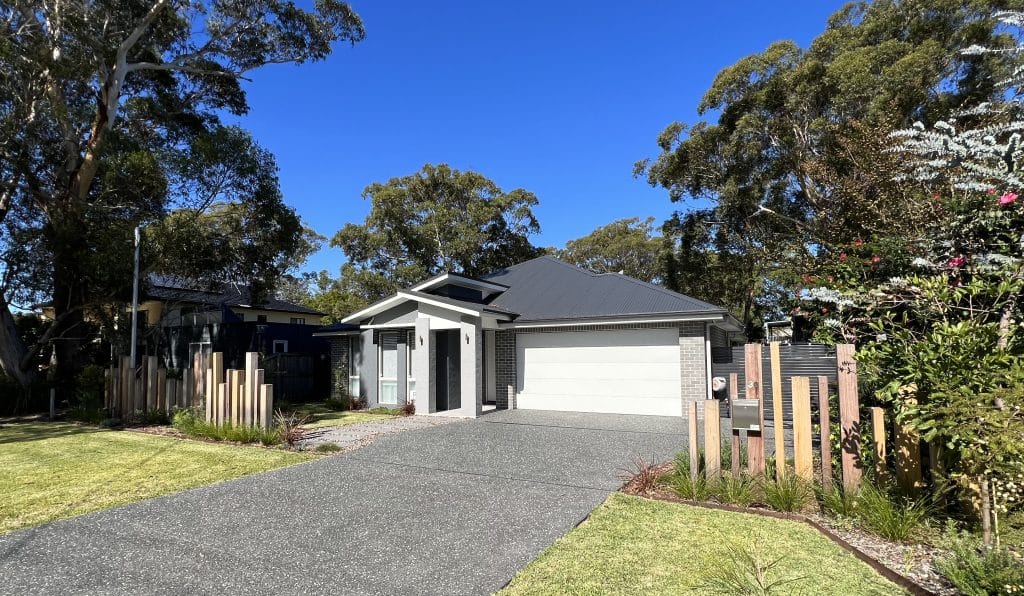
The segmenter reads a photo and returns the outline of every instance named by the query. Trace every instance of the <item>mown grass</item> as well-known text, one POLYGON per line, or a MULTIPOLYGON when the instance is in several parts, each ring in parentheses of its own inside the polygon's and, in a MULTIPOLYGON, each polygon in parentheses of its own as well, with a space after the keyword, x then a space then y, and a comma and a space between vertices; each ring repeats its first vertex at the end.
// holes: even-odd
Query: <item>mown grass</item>
POLYGON ((767 542, 773 552, 785 555, 775 571, 780 577, 794 580, 786 585, 785 594, 820 594, 825 586, 828 593, 849 595, 902 594, 902 590, 878 575, 870 568, 808 526, 795 522, 650 500, 616 493, 591 515, 589 519, 550 547, 519 573, 502 593, 509 595, 532 594, 649 594, 712 593, 705 588, 714 571, 728 557, 724 550, 758 540, 767 542))
POLYGON ((19 422, 0 425, 0 534, 56 520, 305 461, 315 456, 288 451, 189 441, 125 431, 115 431, 67 423, 19 422))
POLYGON ((280 409, 294 411, 299 418, 308 418, 308 422, 302 426, 308 428, 320 428, 352 424, 392 418, 400 414, 397 410, 378 409, 367 411, 339 411, 332 409, 320 402, 313 403, 289 404, 281 404, 280 409))

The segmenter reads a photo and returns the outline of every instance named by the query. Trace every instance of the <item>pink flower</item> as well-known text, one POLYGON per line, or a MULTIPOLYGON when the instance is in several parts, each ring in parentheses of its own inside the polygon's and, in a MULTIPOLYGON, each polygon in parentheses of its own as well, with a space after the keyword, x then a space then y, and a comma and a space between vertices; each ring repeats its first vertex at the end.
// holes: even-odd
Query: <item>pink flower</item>
POLYGON ((991 195, 995 195, 997 192, 995 188, 991 188, 987 190, 987 194, 991 195))
POLYGON ((873 263, 877 263, 881 261, 882 260, 880 256, 876 255, 875 255, 871 258, 871 262, 873 263))
POLYGON ((955 268, 963 267, 966 263, 966 258, 962 256, 958 256, 951 258, 948 262, 948 266, 955 268))
POLYGON ((1005 192, 999 199, 999 205, 1006 205, 1014 203, 1018 198, 1018 194, 1011 192, 1005 192))
POLYGON ((847 256, 845 252, 844 252, 839 255, 839 259, 841 262, 845 262, 847 260, 847 256))
POLYGON ((859 240, 854 241, 853 246, 854 246, 858 247, 863 245, 864 243, 863 241, 858 239, 859 240))

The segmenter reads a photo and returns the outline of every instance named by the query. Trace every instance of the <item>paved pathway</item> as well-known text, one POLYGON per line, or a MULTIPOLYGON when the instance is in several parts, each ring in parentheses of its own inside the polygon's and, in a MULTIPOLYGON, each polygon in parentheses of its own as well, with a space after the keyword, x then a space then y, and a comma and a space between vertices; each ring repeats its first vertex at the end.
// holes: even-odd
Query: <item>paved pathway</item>
POLYGON ((621 483, 619 476, 635 455, 664 460, 685 446, 680 419, 513 411, 381 436, 364 448, 315 461, 66 520, 0 537, 0 592, 15 594, 211 594, 488 594, 501 588, 520 568, 582 520, 621 483))

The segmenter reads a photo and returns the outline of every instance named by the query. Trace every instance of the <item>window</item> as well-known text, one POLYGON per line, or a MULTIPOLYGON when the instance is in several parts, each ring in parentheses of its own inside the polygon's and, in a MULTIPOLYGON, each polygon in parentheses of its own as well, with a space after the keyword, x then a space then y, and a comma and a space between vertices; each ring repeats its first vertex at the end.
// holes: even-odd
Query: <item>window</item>
POLYGON ((398 405, 398 332, 381 332, 379 336, 379 360, 378 364, 379 376, 379 387, 378 402, 382 404, 389 404, 398 405))
POLYGON ((412 401, 416 399, 416 394, 415 390, 416 386, 415 378, 413 376, 413 359, 415 347, 415 331, 409 331, 407 338, 406 346, 407 354, 406 360, 407 374, 407 400, 412 401))
POLYGON ((266 323, 267 321, 267 315, 257 315, 257 322, 260 323, 266 323))
POLYGON ((297 325, 305 325, 307 320, 303 317, 291 317, 290 320, 290 324, 297 325))
POLYGON ((349 344, 349 394, 353 397, 361 397, 359 372, 361 351, 360 346, 361 337, 358 335, 353 335, 348 338, 349 344))
POLYGON ((272 352, 275 354, 288 352, 288 340, 273 340, 273 348, 272 352))

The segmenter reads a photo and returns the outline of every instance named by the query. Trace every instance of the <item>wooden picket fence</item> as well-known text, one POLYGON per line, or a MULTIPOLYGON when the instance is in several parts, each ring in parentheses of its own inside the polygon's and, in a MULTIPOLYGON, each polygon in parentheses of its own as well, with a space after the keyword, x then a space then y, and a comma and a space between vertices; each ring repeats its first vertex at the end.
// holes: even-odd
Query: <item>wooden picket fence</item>
POLYGON ((111 366, 106 375, 105 406, 114 416, 129 417, 141 412, 170 412, 177 408, 202 407, 207 422, 219 425, 270 427, 273 421, 273 385, 265 383, 265 371, 259 368, 259 354, 251 351, 245 355, 245 369, 223 369, 223 353, 217 352, 204 359, 197 359, 197 367, 185 369, 181 379, 168 378, 166 369, 160 366, 156 356, 147 357, 143 365, 137 369, 131 368, 129 357, 122 357, 116 366, 111 366))
MULTIPOLYGON (((784 413, 781 369, 778 343, 769 344, 774 421, 775 473, 780 480, 788 472, 786 462, 791 458, 793 473, 808 481, 814 481, 814 422, 811 404, 811 377, 794 376, 789 379, 792 391, 792 446, 787 449, 783 427, 784 413)), ((842 485, 848 490, 856 490, 860 485, 862 472, 860 426, 860 407, 854 345, 841 343, 837 348, 837 392, 840 432, 840 470, 842 485)), ((759 431, 746 431, 747 474, 761 477, 765 472, 763 379, 761 344, 746 344, 744 359, 744 398, 759 400, 759 431)), ((896 425, 894 429, 896 450, 895 457, 897 481, 903 489, 916 490, 923 486, 919 438, 905 426, 896 425)), ((829 380, 824 375, 812 380, 817 383, 818 406, 819 481, 826 487, 833 484, 829 380)), ((716 399, 704 402, 703 438, 705 470, 709 477, 721 474, 721 431, 720 404, 716 399)), ((876 477, 883 482, 888 479, 886 444, 886 412, 881 408, 871 408, 873 445, 876 477)), ((691 474, 697 477, 699 464, 698 402, 690 402, 688 414, 689 426, 689 453, 691 474)), ((731 435, 731 473, 735 478, 741 475, 741 445, 744 438, 739 430, 732 430, 731 435)), ((739 374, 731 373, 729 381, 730 400, 739 398, 739 374)))

